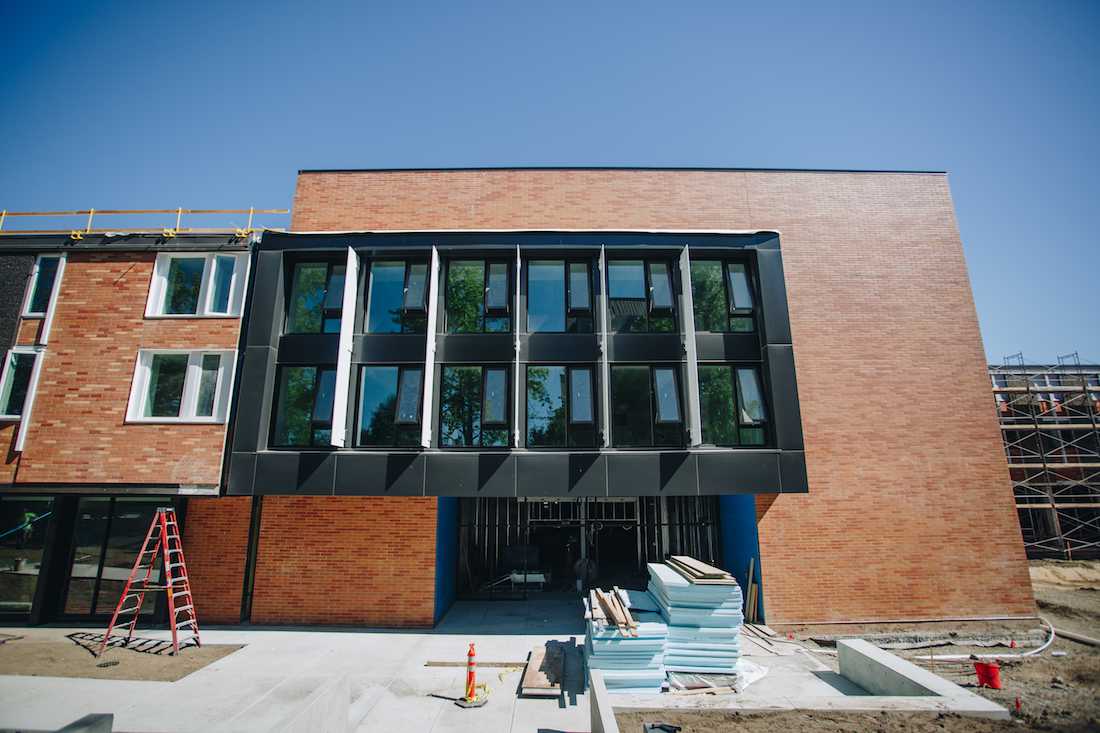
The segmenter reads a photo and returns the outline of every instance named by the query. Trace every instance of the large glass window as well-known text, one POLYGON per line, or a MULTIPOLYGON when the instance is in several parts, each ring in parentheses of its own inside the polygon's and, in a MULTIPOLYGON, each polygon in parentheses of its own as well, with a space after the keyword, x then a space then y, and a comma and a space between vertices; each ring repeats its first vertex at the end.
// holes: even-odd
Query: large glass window
POLYGON ((444 366, 441 371, 440 396, 440 444, 445 447, 505 447, 509 444, 508 437, 509 422, 508 375, 507 368, 502 366, 444 366))
POLYGON ((532 260, 528 264, 527 301, 527 327, 529 332, 591 332, 593 328, 591 309, 590 282, 587 263, 558 260, 532 260))
POLYGON ((326 262, 305 262, 294 265, 287 316, 286 333, 336 333, 340 331, 346 265, 326 262))
POLYGON ((588 367, 578 367, 530 365, 527 369, 526 415, 527 419, 526 442, 527 447, 595 447, 596 432, 593 416, 592 368, 588 367))
POLYGON ((44 316, 49 306, 60 261, 60 257, 43 255, 38 258, 35 266, 24 312, 25 316, 44 316))
POLYGON ((276 447, 330 446, 335 378, 335 369, 313 366, 287 366, 280 368, 272 445, 276 447))
POLYGON ((670 366, 612 365, 611 370, 612 444, 616 447, 682 446, 683 438, 678 369, 670 366))
POLYGON ((127 420, 160 422, 169 421, 220 422, 225 420, 228 408, 229 392, 233 363, 233 351, 200 352, 160 351, 142 350, 138 355, 127 420))
POLYGON ((361 370, 359 413, 359 444, 363 446, 413 446, 419 444, 420 434, 419 426, 423 371, 421 367, 369 366, 361 370))
POLYGON ((748 271, 745 264, 737 262, 725 262, 717 260, 693 260, 691 264, 692 289, 696 330, 714 332, 749 332, 754 330, 754 304, 748 271))
POLYGON ((703 443, 714 445, 763 445, 765 441, 765 408, 757 369, 749 367, 732 367, 728 365, 699 365, 700 402, 703 443))
POLYGON ((163 253, 157 256, 147 309, 147 316, 234 316, 239 314, 243 297, 246 254, 229 254, 201 253, 189 254, 163 253))
POLYGON ((446 300, 447 330, 452 333, 506 332, 511 331, 509 266, 506 262, 487 262, 480 260, 454 260, 449 263, 447 271, 446 300))
POLYGON ((427 265, 422 263, 399 261, 374 261, 371 266, 367 299, 367 333, 423 333, 426 329, 426 287, 427 265))
POLYGON ((608 303, 612 332, 671 332, 676 330, 674 293, 669 263, 662 261, 626 260, 610 260, 608 264, 608 303))
MULTIPOLYGON (((109 616, 116 608, 126 580, 140 551, 156 509, 165 501, 134 498, 87 497, 79 500, 74 530, 74 547, 69 572, 64 608, 66 614, 109 616)), ((162 594, 150 593, 145 596, 140 613, 144 615, 154 613, 157 598, 162 594)), ((158 566, 152 571, 151 582, 159 582, 161 570, 158 566)))
POLYGON ((0 417, 16 418, 22 415, 27 396, 29 391, 35 365, 38 354, 32 349, 22 349, 18 347, 9 351, 6 362, 3 367, 0 388, 0 417))
POLYGON ((7 613, 30 614, 41 566, 49 521, 52 511, 52 499, 44 498, 0 497, 0 614, 7 613))

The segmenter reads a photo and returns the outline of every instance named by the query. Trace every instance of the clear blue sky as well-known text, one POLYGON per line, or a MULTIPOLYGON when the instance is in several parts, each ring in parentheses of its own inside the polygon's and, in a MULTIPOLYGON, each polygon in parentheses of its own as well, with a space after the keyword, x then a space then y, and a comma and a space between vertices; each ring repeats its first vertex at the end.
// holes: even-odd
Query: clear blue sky
POLYGON ((1019 349, 1036 362, 1073 350, 1100 360, 1100 236, 1100 2, 789 3, 560 2, 512 3, 168 3, 162 2, 8 3, 0 62, 0 209, 288 207, 299 167, 409 167, 523 164, 686 164, 743 167, 942 169, 949 171, 988 356, 995 361, 1019 349))

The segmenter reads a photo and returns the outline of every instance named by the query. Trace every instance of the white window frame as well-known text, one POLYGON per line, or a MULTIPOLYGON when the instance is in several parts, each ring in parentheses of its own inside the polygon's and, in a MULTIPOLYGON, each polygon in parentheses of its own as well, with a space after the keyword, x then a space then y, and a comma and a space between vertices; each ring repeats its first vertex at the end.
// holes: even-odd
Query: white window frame
POLYGON ((50 313, 55 300, 54 293, 58 290, 64 266, 65 255, 61 253, 43 253, 37 255, 26 289, 21 314, 23 318, 44 319, 50 313), (59 260, 46 310, 41 312, 30 311, 31 304, 40 269, 41 261, 50 258, 55 258, 59 260))
POLYGON ((126 423, 155 423, 220 424, 226 422, 233 383, 237 351, 225 349, 204 349, 196 350, 174 349, 141 349, 137 356, 128 407, 126 423), (176 417, 168 416, 146 417, 144 413, 147 399, 152 360, 155 355, 173 355, 188 354, 188 362, 180 408, 180 415, 176 417), (202 357, 212 354, 217 355, 221 358, 219 367, 212 416, 195 416, 202 371, 202 357))
POLYGON ((221 252, 184 252, 158 253, 150 285, 145 316, 151 318, 178 319, 183 318, 234 318, 240 316, 250 260, 247 252, 225 251, 221 252), (204 258, 204 266, 198 301, 198 311, 192 314, 172 314, 164 312, 164 304, 167 291, 167 279, 172 259, 197 259, 204 258), (215 263, 217 257, 231 257, 235 259, 234 269, 231 281, 228 310, 224 312, 211 310, 211 302, 214 296, 213 280, 216 272, 215 263))
POLYGON ((14 346, 5 353, 2 370, 0 370, 0 395, 2 395, 10 377, 11 358, 12 354, 31 354, 35 356, 35 360, 32 366, 31 376, 28 384, 27 393, 24 402, 22 414, 18 415, 4 413, 0 415, 0 421, 7 422, 20 422, 28 412, 28 407, 32 405, 34 393, 36 389, 41 360, 42 350, 33 346, 14 346))

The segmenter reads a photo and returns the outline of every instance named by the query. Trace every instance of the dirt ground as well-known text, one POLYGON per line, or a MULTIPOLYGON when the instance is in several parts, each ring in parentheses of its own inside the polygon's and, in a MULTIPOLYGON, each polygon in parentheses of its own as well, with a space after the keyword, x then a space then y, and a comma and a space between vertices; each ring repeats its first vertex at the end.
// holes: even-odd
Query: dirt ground
POLYGON ((102 638, 101 633, 84 633, 78 632, 59 639, 25 638, 10 634, 0 634, 0 675, 19 675, 155 681, 176 681, 241 648, 239 645, 210 645, 182 648, 178 656, 171 655, 171 644, 160 641, 135 638, 127 648, 112 646, 99 658, 93 656, 102 638))
MULTIPOLYGON (((712 733, 802 731, 810 733, 834 733, 854 731, 963 733, 1066 731, 1071 733, 1100 732, 1100 649, 1058 637, 1050 648, 1036 657, 1001 662, 1002 690, 976 688, 973 663, 935 663, 915 658, 929 654, 992 653, 1011 651, 1007 649, 947 646, 895 652, 1013 711, 1018 697, 1021 711, 1010 721, 989 721, 950 715, 906 713, 857 714, 790 711, 781 713, 746 714, 712 711, 635 711, 616 714, 623 733, 641 731, 643 722, 663 722, 682 726, 682 733, 712 733), (1052 652, 1065 652, 1064 656, 1053 657, 1052 652)), ((1100 561, 1032 561, 1031 566, 1032 582, 1040 615, 1059 628, 1097 638, 1100 634, 1100 561)), ((957 624, 946 630, 942 624, 876 626, 867 630, 874 633, 920 631, 931 634, 958 631, 961 636, 988 633, 1004 634, 1008 638, 1025 636, 1036 624, 990 622, 981 624, 957 624)), ((824 634, 858 635, 862 631, 851 627, 797 628, 796 638, 803 639, 824 634)), ((822 661, 835 667, 835 657, 822 656, 822 661)))

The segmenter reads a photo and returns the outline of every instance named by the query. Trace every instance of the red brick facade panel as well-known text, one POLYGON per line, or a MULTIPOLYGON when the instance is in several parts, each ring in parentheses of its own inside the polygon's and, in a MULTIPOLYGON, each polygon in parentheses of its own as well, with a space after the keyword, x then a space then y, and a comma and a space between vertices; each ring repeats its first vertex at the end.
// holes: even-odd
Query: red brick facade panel
POLYGON ((299 176, 292 225, 298 231, 392 229, 680 229, 779 230, 781 237, 811 493, 760 499, 758 505, 765 609, 769 622, 1019 615, 1035 613, 1023 545, 992 403, 980 333, 946 177, 938 174, 874 174, 809 172, 498 170, 494 171, 305 173, 299 176))
POLYGON ((239 623, 251 512, 252 497, 188 498, 184 524, 184 550, 188 566, 189 578, 196 605, 200 626, 205 623, 239 623))
POLYGON ((125 419, 138 351, 143 348, 234 349, 238 346, 239 320, 234 318, 145 319, 144 312, 156 253, 95 253, 71 252, 64 271, 24 452, 20 460, 15 481, 25 482, 219 483, 225 424, 126 424, 125 419))
POLYGON ((36 345, 39 341, 44 319, 40 318, 23 318, 20 322, 16 337, 16 345, 23 346, 31 346, 36 345))
POLYGON ((251 621, 258 624, 349 624, 396 627, 428 627, 433 624, 435 567, 436 499, 381 497, 299 497, 269 496, 264 498, 251 621))

